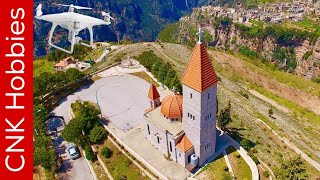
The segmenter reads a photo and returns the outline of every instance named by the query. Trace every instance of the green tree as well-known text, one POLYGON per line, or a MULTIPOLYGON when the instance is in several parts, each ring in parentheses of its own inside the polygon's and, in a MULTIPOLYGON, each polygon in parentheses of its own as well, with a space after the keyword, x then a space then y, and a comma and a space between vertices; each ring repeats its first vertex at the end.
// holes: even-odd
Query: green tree
POLYGON ((96 158, 95 154, 92 149, 90 145, 87 145, 85 148, 85 153, 86 159, 91 160, 89 161, 94 161, 96 158))
POLYGON ((159 71, 159 69, 161 65, 160 61, 156 61, 153 65, 151 69, 151 72, 154 76, 155 74, 156 79, 157 78, 156 74, 157 75, 159 71))
POLYGON ((145 67, 150 71, 151 71, 152 67, 155 63, 155 62, 159 61, 161 61, 159 62, 164 61, 156 55, 154 53, 152 50, 148 50, 150 51, 146 51, 141 54, 137 57, 137 60, 145 67))
POLYGON ((171 83, 171 81, 176 75, 176 73, 174 69, 172 68, 170 68, 168 72, 164 81, 164 84, 168 86, 170 90, 171 89, 173 88, 173 87, 171 83))
POLYGON ((157 74, 157 79, 162 83, 164 83, 164 81, 167 75, 168 69, 166 65, 167 64, 162 63, 162 64, 159 69, 158 76, 157 74))
POLYGON ((84 131, 85 134, 87 134, 93 129, 95 125, 99 125, 100 124, 98 115, 100 114, 98 109, 90 103, 88 102, 84 102, 81 104, 81 108, 80 110, 75 112, 75 115, 79 123, 80 129, 84 131))
POLYGON ((71 119, 68 124, 67 124, 62 132, 62 136, 65 140, 69 142, 73 142, 77 144, 80 144, 81 141, 82 131, 79 124, 79 120, 77 119, 71 119))
POLYGON ((34 147, 37 148, 43 147, 50 148, 52 146, 51 142, 51 138, 49 136, 43 135, 37 135, 39 136, 34 136, 34 147))
POLYGON ((44 76, 43 77, 43 73, 41 73, 40 76, 39 76, 35 78, 34 79, 34 96, 36 97, 45 95, 47 92, 47 83, 44 76))
POLYGON ((97 143, 104 139, 106 136, 106 130, 101 126, 95 126, 90 132, 90 133, 89 137, 91 142, 93 143, 97 143))
POLYGON ((39 166, 39 165, 50 171, 55 169, 57 157, 53 148, 52 149, 51 138, 45 135, 38 135, 33 137, 35 138, 34 145, 34 157, 33 155, 34 161, 34 166, 39 166))
POLYGON ((68 83, 68 79, 65 77, 67 76, 66 72, 63 71, 59 71, 55 73, 55 75, 54 80, 57 86, 60 87, 68 83))
POLYGON ((288 160, 282 162, 281 166, 279 167, 275 173, 276 179, 283 180, 291 179, 294 180, 304 180, 308 179, 308 175, 306 171, 306 168, 304 163, 301 159, 300 157, 295 157, 295 158, 288 160))
POLYGON ((228 105, 225 109, 221 110, 221 111, 217 117, 218 125, 222 130, 226 130, 227 128, 226 129, 227 124, 228 124, 232 121, 231 116, 231 102, 229 101, 228 105))
POLYGON ((203 41, 206 42, 212 42, 213 40, 213 38, 211 34, 208 30, 205 30, 203 36, 203 41))
POLYGON ((246 139, 242 139, 240 142, 240 144, 244 149, 248 150, 254 146, 254 145, 250 140, 246 139))
POLYGON ((101 153, 105 158, 110 158, 112 156, 112 152, 109 148, 105 146, 105 147, 102 148, 101 153))
POLYGON ((176 92, 180 92, 178 93, 182 94, 182 86, 179 78, 177 74, 172 78, 172 79, 170 83, 170 87, 175 87, 176 88, 176 92))
POLYGON ((69 83, 70 82, 74 82, 81 79, 85 76, 84 73, 80 72, 79 70, 74 68, 71 68, 67 70, 66 73, 66 77, 69 83))
POLYGON ((47 170, 51 171, 51 170, 55 169, 56 161, 57 157, 55 153, 54 149, 45 147, 38 147, 34 149, 34 166, 38 166, 40 165, 47 170))
POLYGON ((46 108, 42 105, 36 105, 34 108, 34 127, 35 131, 39 134, 45 134, 46 130, 46 127, 44 123, 49 117, 49 114, 46 108))

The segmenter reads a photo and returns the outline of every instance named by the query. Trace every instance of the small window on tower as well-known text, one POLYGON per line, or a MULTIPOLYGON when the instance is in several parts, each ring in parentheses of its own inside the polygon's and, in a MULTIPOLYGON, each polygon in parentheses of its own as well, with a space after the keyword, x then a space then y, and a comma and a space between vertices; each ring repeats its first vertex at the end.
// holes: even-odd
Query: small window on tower
POLYGON ((195 116, 193 116, 193 120, 195 120, 195 116))
POLYGON ((192 93, 190 93, 190 99, 192 99, 192 93))
POLYGON ((190 116, 189 112, 188 114, 188 118, 190 116))
POLYGON ((208 95, 208 99, 210 99, 210 92, 208 95))

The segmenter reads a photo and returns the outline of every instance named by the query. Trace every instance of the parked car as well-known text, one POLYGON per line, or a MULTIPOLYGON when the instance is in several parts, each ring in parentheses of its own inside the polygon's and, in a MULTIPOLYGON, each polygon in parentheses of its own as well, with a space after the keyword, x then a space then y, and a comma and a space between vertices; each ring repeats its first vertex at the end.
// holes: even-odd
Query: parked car
POLYGON ((78 147, 76 145, 72 144, 71 143, 67 149, 67 153, 68 153, 70 158, 74 160, 80 157, 80 153, 78 147))

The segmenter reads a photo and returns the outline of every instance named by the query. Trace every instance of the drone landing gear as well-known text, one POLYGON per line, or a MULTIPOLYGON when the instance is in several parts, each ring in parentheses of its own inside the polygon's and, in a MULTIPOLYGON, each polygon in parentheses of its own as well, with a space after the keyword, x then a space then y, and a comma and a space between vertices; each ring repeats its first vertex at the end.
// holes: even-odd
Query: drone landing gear
POLYGON ((77 35, 75 31, 69 31, 69 35, 68 39, 71 44, 71 49, 69 50, 67 50, 54 44, 53 44, 52 40, 54 31, 57 26, 57 24, 52 24, 51 30, 50 31, 48 43, 50 46, 60 50, 69 54, 72 54, 74 50, 74 45, 76 44, 80 44, 89 47, 93 48, 93 32, 92 27, 88 27, 88 28, 90 35, 90 44, 88 44, 81 42, 83 40, 79 37, 75 35, 77 35))
POLYGON ((93 45, 93 31, 92 27, 88 27, 89 32, 90 36, 90 44, 87 44, 82 42, 79 44, 89 47, 91 47, 92 49, 93 45))
POLYGON ((52 41, 53 33, 55 29, 57 26, 57 24, 52 24, 51 30, 50 31, 48 43, 50 46, 60 50, 69 54, 72 54, 74 49, 75 39, 75 32, 72 31, 71 34, 72 32, 71 37, 71 49, 69 50, 67 50, 52 43, 52 41))

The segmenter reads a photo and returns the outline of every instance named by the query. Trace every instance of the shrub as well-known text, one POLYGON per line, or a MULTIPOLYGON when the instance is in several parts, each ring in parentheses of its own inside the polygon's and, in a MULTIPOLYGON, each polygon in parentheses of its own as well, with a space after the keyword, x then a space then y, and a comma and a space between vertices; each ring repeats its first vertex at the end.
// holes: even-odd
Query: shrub
POLYGON ((273 109, 271 107, 268 112, 270 118, 273 114, 273 109))
POLYGON ((303 60, 306 60, 312 55, 313 51, 307 51, 303 56, 303 60))
POLYGON ((267 178, 270 176, 269 172, 268 171, 264 171, 263 174, 264 177, 267 178))
POLYGON ((87 145, 85 149, 85 155, 87 160, 94 161, 95 159, 96 158, 94 153, 90 145, 87 145))
POLYGON ((238 92, 244 97, 247 99, 249 99, 249 95, 246 93, 242 91, 238 92))
POLYGON ((259 164, 260 163, 257 157, 253 155, 251 158, 252 158, 252 160, 256 163, 254 164, 259 164))
POLYGON ((237 152, 235 152, 234 155, 234 157, 239 158, 242 156, 237 152))
POLYGON ((221 110, 217 117, 218 125, 222 130, 226 130, 228 128, 226 127, 231 121, 232 123, 231 112, 231 102, 229 101, 228 105, 225 109, 221 110))
POLYGON ((104 128, 100 126, 95 126, 90 132, 90 133, 89 137, 91 142, 93 143, 97 143, 104 139, 106 136, 106 132, 104 128))
POLYGON ((223 171, 227 171, 225 172, 229 171, 228 167, 225 165, 223 169, 225 170, 223 171))
POLYGON ((245 149, 248 150, 254 146, 252 142, 251 141, 247 139, 244 139, 240 141, 240 145, 245 149))
POLYGON ((240 46, 239 51, 239 53, 244 55, 250 58, 256 59, 254 58, 260 58, 260 56, 258 52, 252 50, 245 46, 240 46))
POLYGON ((312 81, 316 83, 320 84, 320 77, 316 77, 318 78, 313 78, 312 81))
POLYGON ((112 156, 112 152, 109 148, 105 146, 105 147, 102 148, 101 153, 105 158, 110 158, 112 156))

